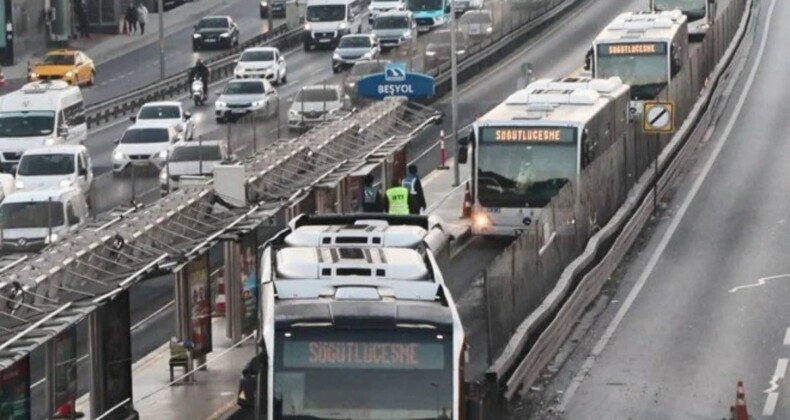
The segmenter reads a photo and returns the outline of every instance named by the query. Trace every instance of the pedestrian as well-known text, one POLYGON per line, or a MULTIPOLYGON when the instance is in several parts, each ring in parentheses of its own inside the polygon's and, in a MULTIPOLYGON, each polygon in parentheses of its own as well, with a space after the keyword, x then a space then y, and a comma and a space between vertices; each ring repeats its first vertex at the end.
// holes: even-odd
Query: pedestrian
POLYGON ((87 12, 87 6, 85 0, 83 0, 77 3, 76 11, 78 23, 78 27, 80 35, 84 38, 90 38, 88 21, 87 12))
POLYGON ((387 211, 390 215, 409 215, 409 192, 407 188, 403 187, 400 180, 396 179, 388 190, 387 190, 385 195, 387 211))
POLYGON ((427 207, 423 188, 418 175, 418 167, 413 164, 408 166, 408 176, 403 180, 403 185, 409 192, 409 214, 420 214, 421 210, 425 210, 427 207))
POLYGON ((374 181, 374 178, 372 174, 368 174, 365 178, 365 184, 363 190, 362 203, 361 207, 363 213, 380 213, 384 212, 381 194, 378 188, 373 185, 374 181))
POLYGON ((138 18, 137 13, 137 9, 131 3, 126 10, 125 14, 125 18, 127 22, 129 31, 128 30, 129 35, 130 35, 136 32, 137 22, 138 18))
POLYGON ((138 18, 140 29, 140 35, 144 35, 145 31, 145 27, 148 21, 148 10, 144 4, 140 3, 137 9, 138 18))

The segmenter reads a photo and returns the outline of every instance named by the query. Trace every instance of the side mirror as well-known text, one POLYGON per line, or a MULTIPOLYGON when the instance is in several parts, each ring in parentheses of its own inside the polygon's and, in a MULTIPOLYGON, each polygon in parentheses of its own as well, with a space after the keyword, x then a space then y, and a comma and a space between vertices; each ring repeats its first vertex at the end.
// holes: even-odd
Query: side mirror
POLYGON ((584 70, 588 71, 592 70, 593 64, 593 55, 594 53, 592 48, 587 51, 585 58, 584 69, 584 70))
POLYGON ((240 60, 239 59, 235 59, 232 61, 236 64, 238 64, 240 60))
POLYGON ((63 137, 64 138, 68 137, 69 133, 69 127, 65 125, 61 125, 58 129, 57 132, 59 137, 63 137))
POLYGON ((133 121, 131 122, 135 123, 137 119, 137 116, 135 115, 129 117, 130 121, 133 121))
POLYGON ((196 23, 194 26, 193 24, 193 29, 197 30, 198 29, 198 25, 196 23))
POLYGON ((184 119, 187 120, 191 119, 192 115, 192 113, 188 112, 184 112, 184 119))
POLYGON ((179 125, 177 125, 176 127, 175 125, 176 130, 178 133, 182 133, 184 130, 183 126, 179 125))
POLYGON ((461 146, 459 145, 458 155, 457 160, 459 164, 466 164, 468 160, 468 151, 470 149, 466 146, 461 146))
POLYGON ((221 91, 215 91, 215 95, 219 96, 223 93, 221 91))
POLYGON ((119 145, 120 139, 118 138, 114 138, 112 141, 113 143, 117 145, 118 143, 119 145))
POLYGON ((87 177, 88 173, 87 169, 86 168, 82 168, 78 170, 78 175, 81 176, 87 177))

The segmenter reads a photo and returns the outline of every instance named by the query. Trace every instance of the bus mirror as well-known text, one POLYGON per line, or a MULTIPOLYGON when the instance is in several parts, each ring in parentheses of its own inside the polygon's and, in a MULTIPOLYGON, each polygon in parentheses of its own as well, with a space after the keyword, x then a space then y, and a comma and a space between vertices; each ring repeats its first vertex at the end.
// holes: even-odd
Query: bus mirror
POLYGON ((584 70, 588 71, 592 70, 593 56, 593 49, 591 48, 587 53, 585 57, 585 59, 584 70))
POLYGON ((458 152, 458 163, 461 164, 466 164, 468 159, 468 147, 464 146, 460 146, 458 152))

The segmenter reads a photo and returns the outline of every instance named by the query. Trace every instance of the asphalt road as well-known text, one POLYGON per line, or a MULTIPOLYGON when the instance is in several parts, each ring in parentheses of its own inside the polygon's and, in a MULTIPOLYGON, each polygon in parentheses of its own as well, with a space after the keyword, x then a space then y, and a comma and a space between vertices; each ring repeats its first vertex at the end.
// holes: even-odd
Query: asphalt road
MULTIPOLYGON (((790 419, 790 401, 785 380, 790 352, 790 307, 786 304, 790 288, 790 267, 784 252, 790 239, 787 210, 790 145, 784 141, 790 126, 783 109, 789 95, 783 80, 790 68, 785 42, 790 31, 783 23, 790 18, 790 3, 768 0, 760 2, 753 30, 755 38, 719 123, 697 158, 643 249, 624 269, 623 278, 610 306, 600 314, 580 346, 548 387, 542 404, 559 412, 556 419, 700 419, 729 418, 729 406, 735 403, 736 380, 744 380, 749 415, 763 419, 790 419), (588 357, 594 347, 597 357, 588 357)), ((556 418, 548 411, 539 410, 532 418, 556 418)))
MULTIPOLYGON (((160 78, 159 50, 158 41, 131 51, 119 57, 97 65, 97 83, 95 87, 83 89, 83 94, 87 105, 110 99, 146 86, 160 78)), ((182 72, 194 64, 197 58, 207 59, 221 50, 192 52, 191 46, 193 29, 192 24, 198 24, 196 20, 175 33, 165 37, 165 59, 167 76, 182 72)), ((230 0, 227 4, 206 15, 227 15, 232 17, 239 27, 241 42, 268 31, 268 20, 259 18, 258 2, 246 0, 230 0)), ((149 23, 149 30, 157 30, 158 24, 155 20, 149 23)), ((283 19, 274 19, 275 26, 282 23, 283 19)), ((178 7, 166 13, 179 13, 178 7)))

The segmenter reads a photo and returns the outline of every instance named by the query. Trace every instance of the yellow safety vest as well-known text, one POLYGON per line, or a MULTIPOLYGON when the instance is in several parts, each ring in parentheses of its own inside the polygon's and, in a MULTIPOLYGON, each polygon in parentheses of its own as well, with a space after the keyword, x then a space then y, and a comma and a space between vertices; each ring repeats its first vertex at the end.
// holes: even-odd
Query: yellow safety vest
POLYGON ((408 200, 409 190, 403 187, 392 187, 385 192, 388 200, 389 210, 389 214, 398 215, 408 215, 409 213, 408 200))

